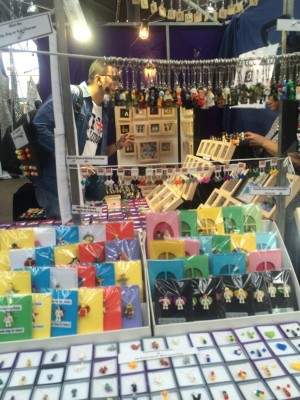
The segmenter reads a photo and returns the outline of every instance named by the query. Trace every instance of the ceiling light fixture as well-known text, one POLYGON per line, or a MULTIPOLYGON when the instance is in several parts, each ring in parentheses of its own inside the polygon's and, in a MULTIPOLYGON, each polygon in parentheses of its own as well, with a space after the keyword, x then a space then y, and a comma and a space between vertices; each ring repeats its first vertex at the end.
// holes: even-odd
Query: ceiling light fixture
POLYGON ((91 32, 88 26, 84 15, 78 0, 64 0, 64 9, 73 33, 73 37, 80 42, 84 42, 88 41, 91 37, 91 32))
POLYGON ((149 24, 147 20, 143 19, 140 26, 139 33, 139 37, 143 40, 144 40, 148 39, 149 35, 149 24))
POLYGON ((31 15, 38 14, 39 12, 39 10, 37 6, 32 3, 34 2, 30 2, 30 4, 27 9, 27 15, 31 15))

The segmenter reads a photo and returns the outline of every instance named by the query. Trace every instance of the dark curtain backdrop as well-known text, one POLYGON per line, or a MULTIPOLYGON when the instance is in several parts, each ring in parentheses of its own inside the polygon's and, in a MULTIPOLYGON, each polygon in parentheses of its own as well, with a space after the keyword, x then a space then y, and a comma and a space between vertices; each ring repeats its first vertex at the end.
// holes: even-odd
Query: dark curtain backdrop
MULTIPOLYGON (((238 16, 233 17, 231 21, 226 28, 218 56, 220 58, 228 58, 237 57, 241 54, 267 45, 266 40, 270 44, 280 43, 278 54, 281 54, 281 32, 276 31, 276 20, 284 15, 283 0, 260 0, 258 7, 248 7, 244 13, 238 16), (273 24, 274 28, 264 35, 263 33, 264 27, 270 28, 273 24)), ((269 130, 276 115, 267 108, 265 110, 243 109, 225 109, 222 125, 227 132, 235 132, 252 131, 265 135, 269 130)), ((289 52, 299 51, 300 38, 300 34, 290 33, 287 42, 289 52)), ((294 1, 294 18, 300 18, 300 1, 294 1)))

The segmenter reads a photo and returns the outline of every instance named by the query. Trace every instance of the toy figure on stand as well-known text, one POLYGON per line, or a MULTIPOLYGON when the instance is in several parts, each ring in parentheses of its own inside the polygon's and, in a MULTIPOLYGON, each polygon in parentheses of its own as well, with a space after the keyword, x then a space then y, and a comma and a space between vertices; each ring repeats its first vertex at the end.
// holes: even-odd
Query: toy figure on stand
POLYGON ((224 108, 225 104, 225 96, 223 92, 222 88, 218 88, 216 91, 216 95, 215 98, 216 104, 218 108, 224 108))
POLYGON ((234 106, 238 105, 238 96, 237 87, 233 85, 230 88, 230 106, 234 106))
POLYGON ((55 318, 56 322, 61 322, 62 318, 63 320, 64 314, 64 313, 60 306, 58 305, 55 311, 55 318))
POLYGON ((247 296, 247 292, 241 288, 239 288, 235 293, 236 298, 238 299, 240 304, 245 304, 245 301, 247 296))
POLYGON ((256 98, 258 102, 259 100, 259 104, 263 104, 264 94, 264 90, 263 86, 259 81, 256 85, 256 98))
POLYGON ((166 294, 165 296, 161 296, 159 300, 160 304, 161 303, 163 310, 168 310, 170 305, 171 305, 171 301, 169 297, 166 294))
POLYGON ((163 239, 166 240, 167 240, 171 238, 171 235, 168 229, 167 228, 164 232, 163 239))
POLYGON ((213 92, 211 87, 209 87, 207 91, 206 98, 206 108, 210 108, 214 106, 215 105, 214 96, 213 92))
POLYGON ((11 313, 12 312, 6 311, 4 317, 4 321, 3 319, 6 328, 9 328, 13 326, 13 321, 14 323, 13 317, 11 313))
POLYGON ((126 306, 124 313, 127 318, 130 319, 134 317, 134 305, 133 307, 132 303, 128 303, 126 306))
POLYGON ((168 108, 172 107, 172 103, 173 99, 172 95, 169 89, 166 89, 164 94, 163 101, 163 107, 168 108))
POLYGON ((176 104, 179 108, 182 104, 181 89, 182 88, 178 87, 176 88, 177 102, 176 104))
POLYGON ((178 310, 183 310, 183 306, 184 306, 186 302, 184 298, 180 296, 175 299, 175 304, 178 310))
POLYGON ((249 103, 252 104, 256 103, 257 98, 256 97, 256 87, 255 85, 251 85, 249 89, 249 103))
POLYGON ((203 310, 209 310, 209 307, 212 303, 212 298, 205 293, 200 299, 200 303, 203 307, 203 310))
POLYGON ((276 288, 273 284, 274 283, 270 283, 268 288, 268 292, 271 298, 275 298, 276 296, 277 289, 276 288))
POLYGON ((225 287, 224 290, 224 298, 226 303, 231 303, 231 298, 233 297, 233 293, 232 290, 231 290, 227 287, 225 287))
POLYGON ((256 289, 254 294, 253 296, 256 301, 260 303, 263 302, 264 294, 264 292, 262 290, 256 289))
POLYGON ((204 108, 205 107, 206 101, 205 93, 203 88, 199 88, 198 90, 197 101, 197 106, 201 108, 204 108))

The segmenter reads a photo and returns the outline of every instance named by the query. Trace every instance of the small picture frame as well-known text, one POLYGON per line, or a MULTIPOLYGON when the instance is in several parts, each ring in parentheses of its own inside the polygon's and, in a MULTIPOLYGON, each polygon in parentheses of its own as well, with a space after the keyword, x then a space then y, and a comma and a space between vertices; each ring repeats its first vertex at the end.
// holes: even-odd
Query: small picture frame
POLYGON ((122 123, 117 125, 117 131, 118 137, 124 134, 127 134, 132 132, 132 128, 131 124, 126 124, 122 123))
POLYGON ((133 116, 133 120, 146 119, 147 117, 147 110, 146 108, 142 108, 136 107, 132 110, 133 116))
POLYGON ((124 147, 122 150, 123 157, 124 156, 135 156, 136 154, 136 146, 137 145, 133 144, 132 145, 128 147, 124 147))
POLYGON ((148 126, 149 125, 145 122, 141 122, 143 121, 136 123, 133 124, 133 132, 136 138, 137 137, 143 137, 147 136, 148 126))
POLYGON ((161 134, 166 135, 174 135, 176 132, 176 126, 177 126, 175 121, 173 121, 169 120, 171 121, 165 121, 161 123, 161 134))
POLYGON ((159 147, 160 153, 161 155, 168 154, 170 154, 172 151, 172 142, 170 141, 162 141, 159 143, 159 147))
POLYGON ((159 160, 159 148, 158 141, 148 141, 146 142, 141 142, 137 143, 138 149, 138 161, 141 163, 149 163, 158 162, 159 160))
POLYGON ((165 107, 163 108, 162 109, 162 118, 174 118, 175 120, 176 116, 176 112, 178 110, 174 107, 165 107))
POLYGON ((161 124, 159 122, 155 121, 156 122, 152 121, 154 122, 149 123, 149 135, 152 136, 157 136, 161 135, 161 124))
POLYGON ((128 108, 124 107, 118 107, 117 110, 117 121, 125 121, 130 122, 131 120, 131 112, 132 110, 128 108))
POLYGON ((149 119, 153 119, 160 118, 161 116, 161 108, 157 107, 158 106, 154 106, 152 107, 148 107, 147 111, 148 117, 149 119))

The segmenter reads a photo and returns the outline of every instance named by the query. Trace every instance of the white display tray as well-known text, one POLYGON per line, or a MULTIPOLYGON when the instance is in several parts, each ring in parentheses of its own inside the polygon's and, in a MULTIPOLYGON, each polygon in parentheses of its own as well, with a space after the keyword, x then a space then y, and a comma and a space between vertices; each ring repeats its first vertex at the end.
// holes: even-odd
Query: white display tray
MULTIPOLYGON (((147 275, 148 288, 149 292, 149 296, 151 300, 150 307, 154 335, 157 336, 165 335, 171 331, 172 335, 204 330, 205 331, 229 328, 233 328, 246 327, 250 325, 265 324, 266 322, 271 323, 275 323, 300 321, 300 311, 289 312, 276 314, 270 314, 231 318, 190 322, 166 324, 157 325, 155 321, 154 312, 154 304, 152 301, 151 294, 149 288, 149 280, 147 275)), ((263 220, 263 232, 276 232, 278 240, 278 247, 282 249, 282 257, 283 265, 291 270, 291 275, 295 289, 298 306, 300 309, 300 289, 297 277, 294 270, 290 259, 283 241, 277 226, 272 220, 263 220)))

